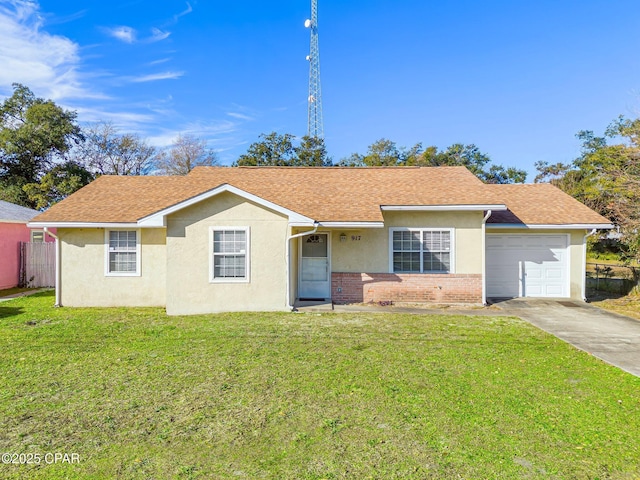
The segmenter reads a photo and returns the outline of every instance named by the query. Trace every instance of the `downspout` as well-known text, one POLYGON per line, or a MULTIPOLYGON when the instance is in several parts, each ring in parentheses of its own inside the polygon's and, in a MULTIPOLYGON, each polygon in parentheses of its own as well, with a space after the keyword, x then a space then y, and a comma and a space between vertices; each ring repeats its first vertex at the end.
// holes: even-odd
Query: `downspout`
POLYGON ((60 264, 61 252, 61 245, 58 236, 49 231, 47 227, 44 227, 44 232, 55 239, 55 303, 55 307, 61 307, 61 268, 60 264))
POLYGON ((486 292, 486 223, 492 214, 492 210, 488 210, 482 221, 482 284, 482 304, 486 306, 487 305, 486 292))
POLYGON ((597 229, 593 229, 583 237, 583 252, 582 275, 582 282, 581 295, 584 302, 588 301, 586 297, 586 274, 587 252, 587 238, 592 235, 596 233, 597 229))
POLYGON ((314 226, 313 230, 308 231, 300 233, 293 235, 289 235, 286 240, 286 252, 285 256, 286 272, 287 272, 286 279, 286 306, 291 310, 295 309, 291 301, 290 289, 291 279, 290 262, 291 240, 300 237, 312 234, 316 232, 319 226, 318 222, 314 222, 314 226))

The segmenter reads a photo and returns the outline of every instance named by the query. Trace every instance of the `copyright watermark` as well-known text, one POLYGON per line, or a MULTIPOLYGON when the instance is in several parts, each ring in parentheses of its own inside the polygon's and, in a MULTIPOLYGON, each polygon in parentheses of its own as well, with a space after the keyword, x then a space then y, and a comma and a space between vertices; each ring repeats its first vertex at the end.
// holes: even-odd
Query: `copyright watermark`
POLYGON ((28 465, 34 465, 67 464, 80 464, 80 455, 75 453, 46 452, 48 453, 1 453, 0 458, 1 464, 28 465))

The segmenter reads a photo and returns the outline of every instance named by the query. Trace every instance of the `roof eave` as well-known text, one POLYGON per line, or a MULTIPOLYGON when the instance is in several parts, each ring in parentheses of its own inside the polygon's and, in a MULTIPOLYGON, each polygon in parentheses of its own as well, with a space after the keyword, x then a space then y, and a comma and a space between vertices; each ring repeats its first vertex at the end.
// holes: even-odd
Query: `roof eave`
POLYGON ((612 224, 583 223, 565 224, 535 224, 513 223, 487 223, 486 226, 489 229, 545 229, 568 229, 589 230, 598 229, 596 230, 605 229, 612 229, 616 227, 612 224))
POLYGON ((291 210, 264 199, 258 196, 228 184, 224 184, 171 206, 146 216, 138 220, 137 225, 141 227, 166 227, 166 217, 171 214, 225 192, 231 193, 271 210, 288 217, 290 222, 294 222, 307 224, 313 224, 314 220, 291 210))
POLYGON ((29 220, 15 219, 0 219, 0 223, 19 224, 25 224, 29 223, 29 220))
POLYGON ((359 229, 374 228, 384 228, 384 222, 372 221, 320 221, 319 226, 327 228, 359 229))
POLYGON ((497 211, 507 211, 507 206, 503 204, 454 204, 452 205, 381 205, 380 208, 384 211, 484 211, 488 210, 497 211))
POLYGON ((140 228, 140 225, 136 222, 88 222, 58 221, 39 221, 35 222, 29 222, 26 227, 33 228, 93 228, 140 228))

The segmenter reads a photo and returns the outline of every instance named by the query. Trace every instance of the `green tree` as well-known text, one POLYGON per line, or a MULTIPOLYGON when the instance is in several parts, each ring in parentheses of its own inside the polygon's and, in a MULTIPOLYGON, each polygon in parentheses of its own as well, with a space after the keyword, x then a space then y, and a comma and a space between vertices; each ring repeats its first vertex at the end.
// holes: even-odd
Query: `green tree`
POLYGON ((9 197, 14 202, 28 206, 35 206, 22 189, 25 184, 38 183, 43 174, 57 161, 61 161, 74 144, 80 143, 83 139, 81 129, 76 123, 76 112, 65 110, 58 106, 52 101, 36 97, 29 88, 15 82, 13 95, 5 100, 0 106, 0 188, 6 191, 2 198, 9 197))
POLYGON ((629 258, 640 258, 640 119, 631 120, 620 117, 606 128, 604 136, 595 136, 592 131, 581 131, 576 135, 582 142, 581 155, 570 165, 559 164, 551 165, 541 161, 536 165, 540 173, 536 178, 540 180, 547 179, 553 184, 621 227, 623 253, 629 258))
POLYGON ((486 183, 523 183, 526 179, 526 171, 512 167, 506 167, 491 164, 489 156, 481 152, 477 146, 473 144, 464 145, 459 143, 451 145, 441 152, 436 146, 430 146, 423 150, 422 144, 418 143, 409 149, 397 146, 395 142, 385 139, 380 139, 369 146, 366 154, 353 153, 348 157, 340 161, 339 166, 428 166, 432 167, 443 166, 464 166, 486 183))
POLYGON ((294 148, 295 152, 295 156, 293 160, 293 165, 298 166, 315 166, 319 167, 326 166, 331 166, 332 162, 327 153, 325 143, 323 138, 315 137, 306 135, 301 138, 300 144, 294 148))
POLYGON ((536 169, 538 172, 534 180, 535 183, 548 182, 554 184, 568 172, 571 168, 571 165, 561 163, 551 164, 545 161, 539 161, 534 164, 536 169))
POLYGON ((370 145, 367 152, 362 158, 362 164, 365 166, 397 166, 400 162, 401 154, 395 142, 383 138, 370 145))
POLYGON ((485 172, 485 167, 490 161, 490 157, 480 151, 476 145, 472 144, 465 145, 460 143, 456 143, 448 147, 445 151, 439 152, 431 159, 431 166, 464 166, 477 176, 482 176, 485 172))
POLYGON ((260 140, 251 144, 246 153, 240 156, 238 160, 235 164, 237 166, 290 166, 295 153, 292 141, 294 137, 290 134, 286 134, 280 135, 275 132, 270 132, 272 133, 259 135, 260 140))
POLYGON ((340 162, 340 166, 367 167, 392 166, 399 166, 402 162, 402 153, 398 148, 394 141, 383 138, 378 140, 369 146, 367 151, 364 155, 356 153, 351 154, 350 156, 340 162))
POLYGON ((92 181, 95 177, 83 166, 73 161, 66 161, 68 162, 56 165, 50 169, 43 175, 38 183, 30 183, 23 186, 22 189, 27 195, 30 203, 37 209, 45 209, 60 201, 92 181))
POLYGON ((315 137, 303 136, 298 146, 294 146, 294 136, 290 134, 279 134, 275 132, 259 135, 260 140, 251 144, 246 153, 240 156, 233 166, 331 166, 331 161, 327 155, 325 144, 323 139, 315 137))
POLYGON ((491 165, 488 170, 483 171, 482 173, 478 175, 480 179, 489 184, 506 184, 523 183, 526 181, 527 173, 525 170, 514 168, 516 167, 508 167, 506 168, 501 165, 491 165))
POLYGON ((197 166, 213 166, 218 164, 216 153, 207 147, 206 141, 187 134, 180 134, 174 141, 173 145, 166 151, 161 152, 156 159, 156 166, 158 173, 166 175, 186 175, 197 166))

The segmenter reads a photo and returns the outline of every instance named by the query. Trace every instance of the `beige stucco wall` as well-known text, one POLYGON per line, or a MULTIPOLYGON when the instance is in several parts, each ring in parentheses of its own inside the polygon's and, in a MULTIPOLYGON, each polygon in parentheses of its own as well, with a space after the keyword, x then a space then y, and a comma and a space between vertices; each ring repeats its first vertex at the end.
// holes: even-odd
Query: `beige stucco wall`
POLYGON ((455 273, 464 274, 482 274, 482 220, 483 216, 481 212, 394 212, 388 211, 384 213, 385 228, 355 230, 345 229, 336 229, 332 231, 332 271, 350 273, 389 273, 389 229, 395 227, 436 228, 455 228, 455 273), (346 242, 340 242, 341 233, 348 235, 346 242))
POLYGON ((167 314, 191 314, 226 311, 286 310, 286 276, 285 250, 288 227, 288 218, 230 193, 224 193, 168 216, 167 221, 167 282, 167 314), (246 283, 230 283, 210 282, 210 230, 211 226, 226 227, 250 227, 250 281, 246 283))
POLYGON ((101 228, 61 229, 57 232, 61 242, 61 302, 63 306, 161 306, 165 305, 166 266, 165 229, 141 229, 141 275, 133 277, 105 276, 105 230, 101 228))
POLYGON ((585 280, 584 267, 585 260, 584 255, 584 237, 588 232, 585 230, 535 229, 531 230, 515 229, 505 229, 487 228, 487 234, 516 234, 520 235, 528 233, 533 235, 540 234, 551 234, 555 235, 562 234, 569 235, 569 261, 570 283, 570 297, 575 300, 582 300, 582 294, 583 284, 585 280))

